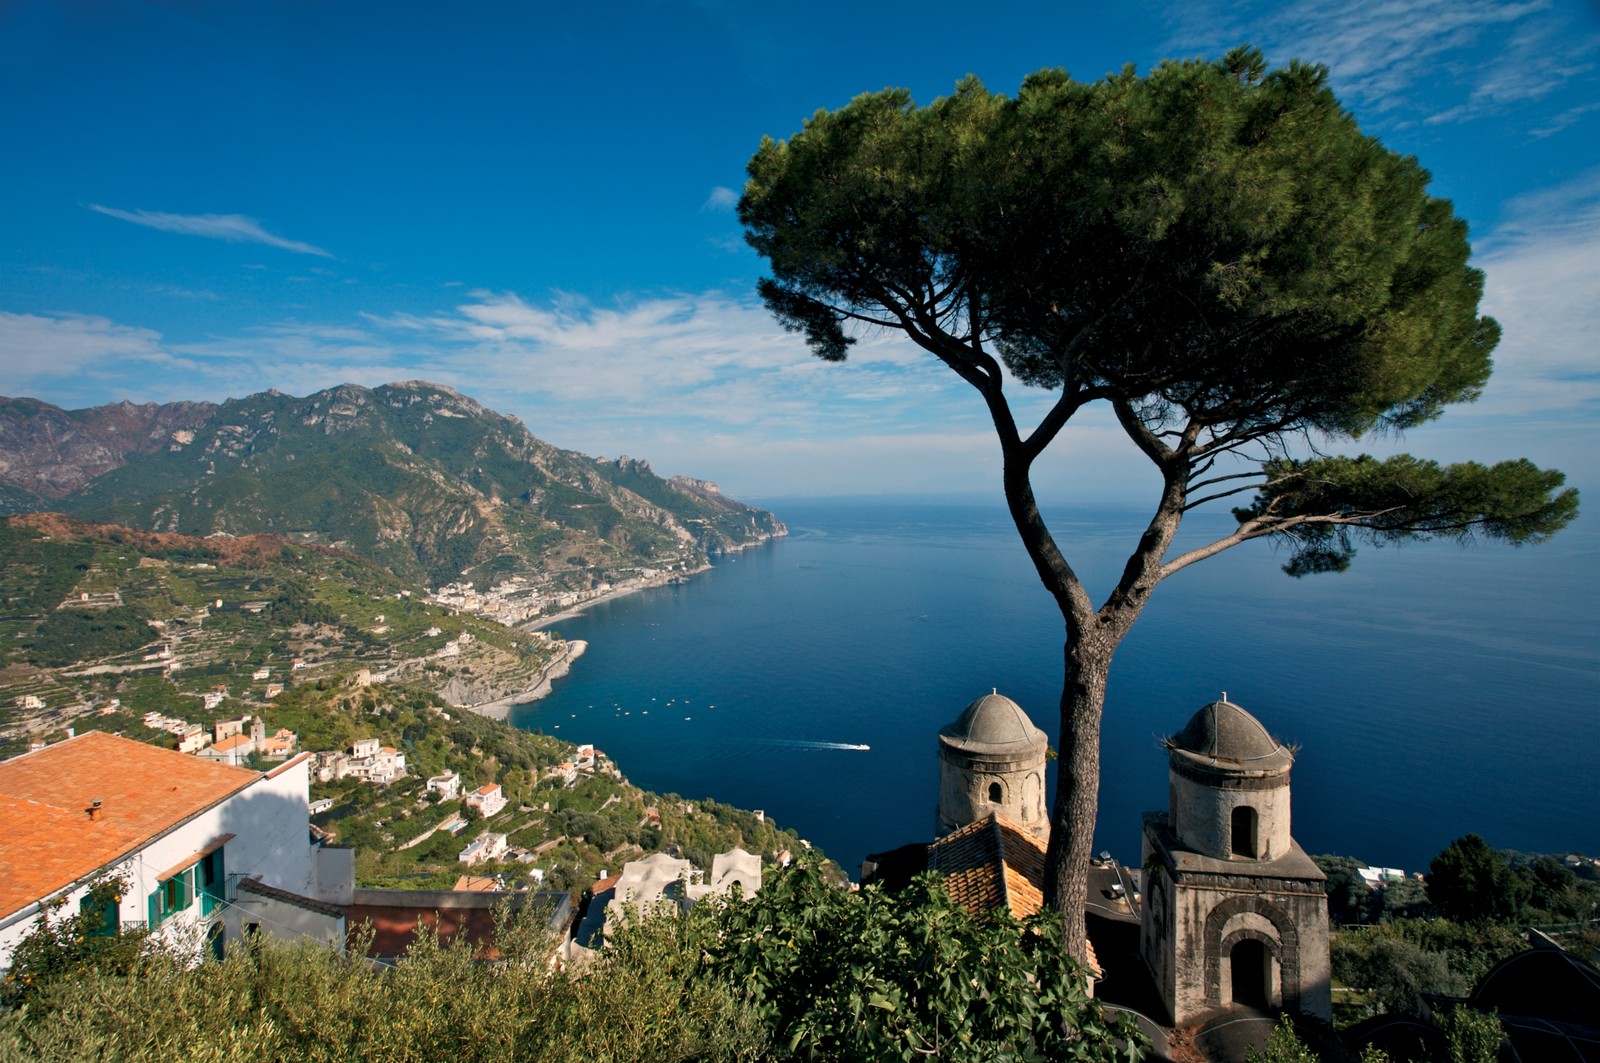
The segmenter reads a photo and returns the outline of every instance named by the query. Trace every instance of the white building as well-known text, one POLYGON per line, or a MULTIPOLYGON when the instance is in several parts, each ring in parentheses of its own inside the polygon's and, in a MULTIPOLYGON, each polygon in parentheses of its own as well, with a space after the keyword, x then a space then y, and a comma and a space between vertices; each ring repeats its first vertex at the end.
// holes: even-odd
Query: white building
POLYGON ((441 800, 453 800, 460 796, 460 776, 456 771, 427 778, 426 783, 426 790, 439 793, 441 800))
POLYGON ((97 732, 89 732, 0 763, 0 905, 0 966, 6 966, 17 943, 35 926, 42 905, 62 898, 67 913, 79 913, 94 883, 113 876, 127 883, 119 904, 107 914, 117 925, 146 924, 169 944, 206 943, 215 952, 248 934, 307 937, 342 945, 346 930, 341 906, 350 903, 353 886, 353 850, 311 842, 308 827, 309 757, 300 756, 264 774, 97 732))
POLYGON ((507 835, 503 833, 485 832, 472 841, 458 856, 459 862, 469 865, 498 860, 508 851, 507 835))
POLYGON ((500 784, 487 784, 468 794, 464 800, 466 805, 476 810, 486 819, 496 815, 506 807, 507 802, 500 784))

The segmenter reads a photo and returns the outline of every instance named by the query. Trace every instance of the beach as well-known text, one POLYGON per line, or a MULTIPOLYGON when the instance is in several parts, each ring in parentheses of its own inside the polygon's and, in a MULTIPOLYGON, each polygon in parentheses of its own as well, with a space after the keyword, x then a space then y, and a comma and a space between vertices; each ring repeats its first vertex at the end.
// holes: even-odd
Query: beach
POLYGON ((563 611, 533 620, 521 626, 528 630, 541 630, 551 625, 583 615, 588 609, 596 605, 648 589, 667 585, 710 570, 711 565, 707 564, 691 571, 664 576, 649 580, 632 581, 605 593, 585 600, 563 611))
POLYGON ((472 706, 466 706, 467 710, 483 717, 503 722, 507 720, 511 708, 515 705, 538 700, 548 695, 551 691, 553 681, 568 674, 571 664, 587 650, 589 644, 581 639, 565 642, 565 650, 556 656, 544 669, 536 686, 531 690, 472 706))

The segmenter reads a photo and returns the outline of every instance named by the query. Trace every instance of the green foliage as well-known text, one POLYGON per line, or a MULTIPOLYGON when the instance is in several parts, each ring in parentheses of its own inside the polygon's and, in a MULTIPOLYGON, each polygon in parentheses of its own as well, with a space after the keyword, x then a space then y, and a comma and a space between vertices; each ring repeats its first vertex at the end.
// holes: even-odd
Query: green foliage
POLYGON ((1138 1059, 1142 1046, 1125 1016, 1113 1021, 1087 993, 1084 969, 1070 958, 1057 917, 1039 916, 1020 924, 1005 915, 978 921, 947 897, 934 875, 922 876, 897 896, 870 887, 853 893, 828 882, 813 862, 805 861, 769 877, 752 900, 730 904, 720 912, 714 939, 707 944, 713 970, 747 993, 775 1042, 804 1059, 869 1060, 938 1058, 955 1060, 1138 1059))
POLYGON ((1479 835, 1470 834, 1455 841, 1431 862, 1427 879, 1429 899, 1446 916, 1462 922, 1478 924, 1505 922, 1519 918, 1524 911, 1529 891, 1527 883, 1512 874, 1504 857, 1493 851, 1479 835))
POLYGON ((907 331, 955 369, 983 371, 978 355, 949 348, 946 340, 987 339, 1024 383, 1134 402, 1148 419, 1181 424, 1191 416, 1229 432, 1275 435, 1295 426, 1351 436, 1377 424, 1406 427, 1434 418, 1445 404, 1475 398, 1487 379, 1498 326, 1475 314, 1483 277, 1467 265, 1466 228, 1444 201, 1426 195, 1427 172, 1363 133, 1327 87, 1327 70, 1297 63, 1269 72, 1257 52, 1240 50, 1219 61, 1166 62, 1142 77, 1129 68, 1098 83, 1080 83, 1053 69, 1031 75, 1011 100, 968 78, 950 96, 918 109, 902 89, 865 94, 838 111, 817 113, 788 142, 765 141, 752 159, 740 213, 750 242, 773 267, 760 292, 779 319, 805 336, 819 357, 840 359, 853 341, 842 328, 848 320, 884 320, 907 331))
POLYGON ((1413 878, 1383 882, 1376 889, 1369 887, 1358 872, 1366 864, 1357 858, 1333 855, 1317 855, 1312 858, 1327 877, 1326 886, 1330 917, 1336 925, 1364 925, 1400 918, 1424 917, 1433 914, 1427 899, 1425 886, 1413 878))
POLYGON ((131 652, 154 641, 155 633, 148 625, 148 614, 137 607, 122 605, 104 609, 58 609, 47 614, 31 635, 24 636, 21 642, 30 663, 47 667, 64 667, 80 662, 98 660, 131 652))
POLYGON ((1442 1025, 1446 1036, 1451 1063, 1496 1063, 1505 1034, 1496 1014, 1492 1012, 1481 1012, 1462 1006, 1456 1006, 1446 1014, 1442 1025))
POLYGON ((87 544, 62 544, 41 536, 35 531, 0 520, 0 556, 7 560, 0 574, 0 610, 7 614, 43 614, 61 603, 88 568, 93 558, 93 549, 87 544))
POLYGON ((1260 1049, 1250 1049, 1246 1057, 1247 1063, 1320 1063, 1319 1058, 1299 1037, 1288 1014, 1281 1015, 1277 1024, 1269 1035, 1266 1044, 1260 1049))
POLYGON ((1575 489, 1559 490, 1565 478, 1554 470, 1541 470, 1524 460, 1502 462, 1491 467, 1469 462, 1445 467, 1404 454, 1382 460, 1363 455, 1358 457, 1322 457, 1301 461, 1284 458, 1265 464, 1267 480, 1250 507, 1234 511, 1241 525, 1268 516, 1278 519, 1306 516, 1318 518, 1300 527, 1285 571, 1294 576, 1346 569, 1360 539, 1377 544, 1434 538, 1462 538, 1475 535, 1519 545, 1544 541, 1576 517, 1579 505, 1575 489))
POLYGON ((51 1061, 104 1060, 150 1063, 178 1058, 229 1063, 275 1060, 338 1063, 349 1060, 430 1061, 761 1059, 762 1033, 718 983, 695 977, 699 961, 669 919, 625 938, 625 945, 577 978, 554 970, 545 961, 551 949, 536 912, 501 919, 496 941, 505 959, 489 965, 475 960, 470 947, 444 946, 425 934, 391 972, 380 972, 358 959, 309 942, 287 945, 269 939, 194 968, 161 951, 145 956, 120 975, 98 971, 45 983, 28 1007, 0 1016, 0 1057, 51 1061))
POLYGON ((1067 958, 1055 920, 975 922, 926 880, 901 900, 838 889, 808 866, 779 874, 752 901, 705 902, 685 917, 638 918, 615 930, 593 963, 572 974, 550 968, 541 913, 497 913, 497 962, 475 960, 470 948, 423 936, 393 970, 382 974, 360 960, 311 943, 283 944, 269 938, 196 968, 157 949, 116 969, 52 970, 36 981, 27 1005, 0 1015, 0 1055, 8 1059, 154 1061, 181 1058, 233 1063, 366 1060, 408 1061, 631 1060, 920 1059, 928 1048, 948 1060, 1137 1059, 1141 1043, 1128 1022, 1111 1022, 1085 991, 1082 970, 1067 958))
POLYGON ((1365 1004, 1348 1011, 1344 1017, 1352 1021, 1377 1013, 1418 1014, 1422 993, 1464 996, 1496 963, 1528 946, 1512 929, 1486 925, 1466 925, 1443 919, 1397 919, 1383 924, 1337 932, 1331 944, 1334 981, 1360 993, 1365 1004))
POLYGON ((667 562, 703 564, 703 551, 679 542, 679 529, 687 526, 709 548, 731 548, 755 541, 777 525, 772 516, 724 499, 722 504, 672 489, 640 463, 629 463, 626 485, 611 481, 618 467, 550 446, 531 435, 523 425, 450 390, 410 382, 372 389, 344 385, 303 398, 268 392, 230 401, 196 427, 192 445, 136 456, 60 501, 65 512, 146 528, 160 515, 162 526, 200 537, 217 530, 312 534, 321 542, 337 542, 404 579, 431 585, 513 574, 536 576, 552 588, 577 582, 563 558, 581 552, 594 561, 597 577, 614 582, 644 566, 667 562), (485 500, 496 503, 491 519, 485 500))
POLYGON ((67 984, 96 975, 124 976, 136 965, 148 938, 142 929, 124 929, 116 925, 114 913, 128 886, 121 878, 108 876, 94 883, 76 912, 66 912, 64 896, 43 904, 36 924, 16 945, 10 957, 10 966, 0 981, 0 1007, 18 1008, 29 1004, 53 986, 67 984))

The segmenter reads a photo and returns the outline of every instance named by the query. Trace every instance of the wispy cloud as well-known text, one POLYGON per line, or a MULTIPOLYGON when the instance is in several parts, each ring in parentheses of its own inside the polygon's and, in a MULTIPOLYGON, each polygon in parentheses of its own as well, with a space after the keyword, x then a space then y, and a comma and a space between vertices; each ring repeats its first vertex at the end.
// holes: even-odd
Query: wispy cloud
POLYGON ((149 329, 118 324, 101 316, 73 314, 47 315, 0 311, 0 394, 30 395, 45 391, 49 400, 67 404, 86 394, 91 402, 101 402, 106 376, 131 370, 133 374, 149 374, 153 365, 168 367, 175 361, 163 345, 159 334, 149 329))
POLYGON ((724 186, 715 186, 701 207, 702 211, 731 211, 737 206, 739 198, 739 192, 724 186))
POLYGON ((1368 111, 1437 124, 1459 122, 1527 106, 1594 72, 1600 37, 1593 20, 1551 0, 1379 0, 1367 4, 1343 0, 1307 0, 1281 5, 1224 5, 1213 0, 1202 0, 1173 9, 1174 47, 1212 52, 1245 41, 1260 45, 1275 62, 1295 58, 1327 64, 1338 91, 1368 111))
POLYGON ((1596 356, 1595 338, 1600 332, 1600 210, 1600 171, 1599 167, 1561 185, 1520 197, 1508 204, 1504 220, 1481 241, 1478 261, 1486 273, 1485 309, 1501 321, 1505 338, 1496 353, 1496 373, 1481 405, 1483 414, 1524 415, 1537 412, 1585 411, 1590 418, 1600 413, 1600 357, 1596 356))
POLYGON ((87 208, 107 216, 162 231, 191 235, 237 243, 261 244, 297 253, 332 258, 331 252, 307 243, 287 239, 266 231, 257 220, 241 214, 208 214, 188 215, 141 210, 124 210, 96 204, 86 204, 87 208))

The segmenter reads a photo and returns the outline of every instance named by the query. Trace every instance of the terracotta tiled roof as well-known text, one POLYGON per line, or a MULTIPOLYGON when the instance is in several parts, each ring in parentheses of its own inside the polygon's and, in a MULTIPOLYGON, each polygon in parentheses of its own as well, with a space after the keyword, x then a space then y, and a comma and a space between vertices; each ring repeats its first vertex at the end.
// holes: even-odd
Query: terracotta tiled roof
POLYGON ((1038 911, 1043 904, 1044 844, 997 813, 987 819, 966 826, 930 844, 928 852, 928 868, 940 873, 949 896, 976 915, 1006 906, 1019 920, 1038 911))
MULTIPOLYGON (((1018 920, 1036 913, 1042 908, 1046 844, 995 812, 986 819, 966 826, 928 845, 928 869, 939 872, 948 895, 976 915, 1006 906, 1018 920)), ((1097 979, 1104 977, 1091 942, 1084 941, 1091 976, 1097 979)))
POLYGON ((94 731, 0 763, 0 915, 10 914, 59 890, 126 855, 185 820, 261 778, 258 773, 94 731), (98 800, 101 809, 91 820, 88 809, 98 800))

